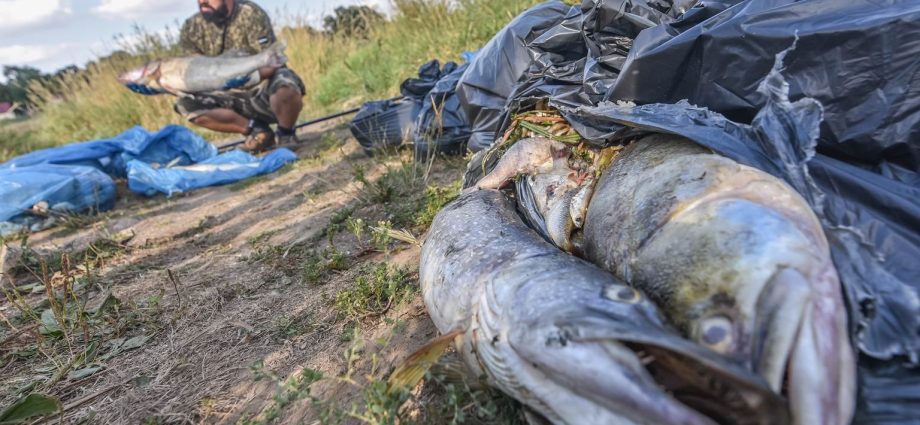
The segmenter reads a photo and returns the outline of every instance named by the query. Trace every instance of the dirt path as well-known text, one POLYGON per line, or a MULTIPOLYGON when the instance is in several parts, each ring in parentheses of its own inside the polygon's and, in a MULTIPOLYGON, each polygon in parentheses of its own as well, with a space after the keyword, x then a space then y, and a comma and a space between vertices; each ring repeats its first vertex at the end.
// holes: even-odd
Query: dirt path
MULTIPOLYGON (((462 159, 439 160, 430 165, 412 163, 406 153, 368 158, 341 124, 307 136, 297 153, 302 160, 272 175, 229 186, 206 189, 168 199, 161 196, 147 199, 123 191, 115 210, 97 222, 79 228, 61 227, 31 236, 27 245, 43 256, 49 275, 38 280, 24 265, 41 275, 41 261, 27 251, 15 275, 16 294, 8 280, 2 283, 8 296, 0 302, 0 343, 0 407, 33 390, 59 398, 65 407, 64 423, 216 423, 391 423, 399 402, 380 394, 381 381, 397 362, 437 335, 417 292, 418 246, 388 239, 371 228, 384 220, 419 237, 438 208, 455 194, 463 166, 462 159), (76 264, 88 264, 88 275, 76 264), (42 281, 49 281, 53 298, 42 281)), ((401 415, 421 422, 444 423, 445 417, 490 422, 510 408, 489 394, 463 385, 431 383, 413 396, 415 407, 401 415)))

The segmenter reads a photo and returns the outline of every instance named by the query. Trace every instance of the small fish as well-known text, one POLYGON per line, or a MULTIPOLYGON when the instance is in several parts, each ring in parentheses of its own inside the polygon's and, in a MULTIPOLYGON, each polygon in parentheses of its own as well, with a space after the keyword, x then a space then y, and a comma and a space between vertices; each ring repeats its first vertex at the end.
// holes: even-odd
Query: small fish
POLYGON ((511 201, 499 191, 487 189, 466 193, 446 206, 435 218, 421 253, 420 276, 423 298, 434 323, 444 335, 414 355, 390 377, 390 386, 413 387, 440 352, 453 343, 475 376, 488 376, 489 382, 553 424, 786 424, 785 402, 768 388, 762 378, 667 329, 656 307, 640 293, 592 264, 562 252, 524 224, 511 201))
POLYGON ((283 52, 286 46, 283 42, 278 42, 256 55, 244 56, 227 54, 215 57, 210 57, 197 55, 193 56, 151 61, 139 67, 128 71, 119 76, 119 82, 127 86, 141 87, 171 93, 175 95, 201 93, 253 87, 262 81, 262 70, 275 69, 284 66, 287 60, 283 52))
POLYGON ((803 198, 780 179, 713 153, 687 139, 669 135, 652 135, 630 144, 601 176, 594 191, 584 226, 584 257, 648 294, 684 335, 713 351, 742 362, 765 378, 775 392, 787 387, 794 424, 849 425, 855 408, 855 355, 848 337, 846 312, 839 282, 820 223, 803 198))
POLYGON ((520 140, 513 144, 503 155, 491 172, 482 178, 473 187, 467 188, 465 192, 481 189, 499 189, 503 187, 515 177, 520 174, 526 174, 534 172, 544 166, 551 165, 553 160, 568 154, 566 144, 542 137, 533 137, 520 140))

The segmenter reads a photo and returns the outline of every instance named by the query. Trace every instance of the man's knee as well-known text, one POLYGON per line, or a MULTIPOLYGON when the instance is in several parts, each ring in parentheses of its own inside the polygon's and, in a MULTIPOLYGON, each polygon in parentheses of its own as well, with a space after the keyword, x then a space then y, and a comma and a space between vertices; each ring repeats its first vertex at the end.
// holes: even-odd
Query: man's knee
POLYGON ((297 88, 287 85, 283 85, 276 88, 274 92, 270 97, 273 102, 277 101, 280 102, 293 105, 302 105, 303 101, 302 102, 303 93, 297 88))

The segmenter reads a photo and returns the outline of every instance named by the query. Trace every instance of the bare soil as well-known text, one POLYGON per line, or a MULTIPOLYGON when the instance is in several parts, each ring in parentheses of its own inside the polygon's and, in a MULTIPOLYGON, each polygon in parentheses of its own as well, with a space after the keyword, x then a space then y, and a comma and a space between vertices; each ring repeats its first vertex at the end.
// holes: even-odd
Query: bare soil
MULTIPOLYGON (((288 423, 375 422, 349 414, 366 409, 366 384, 386 377, 396 364, 437 335, 416 288, 409 297, 357 318, 344 317, 335 307, 336 294, 354 288, 357 277, 377 262, 405 268, 411 286, 417 288, 419 246, 393 241, 377 250, 368 236, 361 240, 343 224, 343 216, 362 217, 370 224, 391 217, 386 206, 369 199, 367 188, 353 177, 361 169, 369 182, 412 159, 406 152, 368 158, 341 123, 307 135, 296 150, 301 160, 277 173, 233 185, 204 189, 177 196, 144 198, 122 189, 116 208, 89 225, 57 227, 28 237, 28 245, 39 253, 84 252, 98 241, 133 234, 115 254, 98 262, 81 288, 69 290, 87 310, 101 305, 110 292, 121 304, 86 334, 101 347, 91 364, 101 369, 87 376, 73 375, 89 342, 79 326, 57 341, 38 332, 40 322, 14 305, 11 288, 38 284, 20 296, 38 313, 49 296, 37 276, 21 271, 2 285, 8 296, 0 301, 0 410, 31 390, 59 398, 65 410, 47 422, 85 423, 288 423), (345 257, 346 267, 324 270, 315 283, 304 274, 309 254, 331 249, 345 257), (325 378, 307 388, 282 384, 305 370, 320 371, 325 378), (115 350, 118 341, 141 336, 140 347, 115 350)), ((411 166, 424 186, 445 187, 462 176, 461 158, 411 166)), ((68 295, 66 283, 54 292, 68 295)))

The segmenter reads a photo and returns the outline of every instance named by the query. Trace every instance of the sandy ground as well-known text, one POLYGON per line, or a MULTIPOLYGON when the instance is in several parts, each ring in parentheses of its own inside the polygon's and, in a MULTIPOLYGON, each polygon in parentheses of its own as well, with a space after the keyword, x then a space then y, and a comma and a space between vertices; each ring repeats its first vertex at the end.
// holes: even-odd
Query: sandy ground
MULTIPOLYGON (((381 207, 367 202, 353 176, 356 169, 364 169, 369 181, 382 175, 386 163, 399 164, 400 156, 366 157, 341 122, 303 136, 304 143, 296 149, 301 160, 292 167, 248 183, 199 190, 189 194, 143 198, 122 190, 116 209, 96 222, 78 229, 60 227, 30 236, 29 244, 39 252, 80 251, 99 239, 134 232, 121 254, 102 261, 89 288, 76 292, 88 307, 101 304, 109 292, 122 303, 111 327, 98 338, 103 348, 118 338, 146 337, 138 348, 118 352, 97 364, 104 368, 88 377, 65 376, 48 386, 48 378, 84 349, 45 341, 9 299, 0 300, 0 311, 11 323, 0 326, 0 406, 12 402, 29 383, 38 383, 36 389, 59 398, 66 408, 63 423, 118 423, 237 423, 250 417, 257 421, 278 416, 272 423, 305 423, 334 422, 319 415, 324 406, 335 405, 346 411, 354 401, 360 408, 362 387, 369 379, 385 377, 399 361, 437 335, 416 289, 410 299, 390 307, 381 315, 371 314, 356 320, 343 319, 333 306, 336 294, 353 286, 364 265, 382 262, 407 267, 412 285, 417 286, 418 246, 394 242, 389 253, 373 250, 346 229, 326 233, 329 222, 349 208, 370 220, 387 217, 381 207), (306 282, 302 271, 305 252, 329 247, 330 242, 349 259, 347 269, 327 272, 317 283, 306 282), (322 372, 327 378, 311 386, 310 393, 279 402, 279 381, 257 379, 256 364, 282 381, 306 368, 322 372)), ((428 184, 445 184, 460 178, 463 161, 438 161, 433 165, 428 184)), ((34 306, 46 299, 44 291, 25 295, 24 300, 34 306)), ((35 280, 27 274, 17 276, 16 286, 35 280)), ((345 422, 361 422, 347 416, 345 422)))

